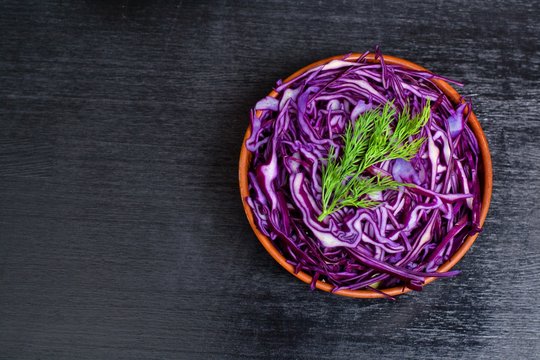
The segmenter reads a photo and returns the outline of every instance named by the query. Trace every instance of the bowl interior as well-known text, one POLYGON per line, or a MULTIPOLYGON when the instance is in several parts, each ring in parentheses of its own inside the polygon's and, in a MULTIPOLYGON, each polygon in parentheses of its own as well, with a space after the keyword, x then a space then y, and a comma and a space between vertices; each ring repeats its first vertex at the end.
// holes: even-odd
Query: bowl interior
MULTIPOLYGON (((248 126, 242 145, 239 166, 239 179, 240 191, 244 209, 249 222, 256 236, 264 247, 276 261, 290 273, 306 283, 312 283, 312 277, 306 273, 302 271, 295 274, 293 266, 287 263, 285 258, 268 237, 259 231, 254 221, 253 214, 245 198, 249 196, 248 179, 248 172, 251 161, 251 153, 245 148, 245 143, 252 130, 248 126)), ((479 144, 481 161, 479 167, 482 203, 481 208, 480 226, 483 226, 489 208, 492 191, 492 165, 487 140, 475 115, 471 110, 468 123, 479 144)), ((479 234, 467 236, 463 243, 448 261, 442 264, 437 271, 442 272, 448 271, 462 258, 472 245, 479 234)), ((455 105, 463 102, 462 97, 446 81, 435 78, 434 82, 455 105)), ((368 290, 341 290, 334 293, 339 295, 357 298, 382 298, 383 294, 368 290)), ((385 55, 384 59, 387 64, 399 65, 414 70, 424 71, 428 70, 412 62, 396 57, 385 55)), ((327 63, 335 59, 343 59, 345 55, 339 55, 318 61, 299 70, 283 81, 288 82, 314 67, 327 63)), ((390 296, 396 296, 412 291, 405 287, 401 286, 378 290, 390 296)), ((315 287, 324 291, 331 292, 333 288, 331 284, 318 280, 315 287)), ((355 53, 349 55, 345 60, 356 61, 362 54, 355 53)), ((371 52, 365 59, 369 62, 379 62, 371 52)), ((432 283, 436 278, 430 277, 426 279, 425 284, 432 283)), ((272 90, 268 96, 277 97, 278 93, 272 90)))

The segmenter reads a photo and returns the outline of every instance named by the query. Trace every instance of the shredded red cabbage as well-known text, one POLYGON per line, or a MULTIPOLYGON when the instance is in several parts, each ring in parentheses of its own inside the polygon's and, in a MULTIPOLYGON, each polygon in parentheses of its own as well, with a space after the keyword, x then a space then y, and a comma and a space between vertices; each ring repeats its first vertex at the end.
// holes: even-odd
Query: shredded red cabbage
POLYGON ((256 224, 262 233, 269 237, 296 271, 303 271, 313 276, 312 289, 318 279, 335 286, 334 291, 342 289, 370 289, 404 285, 414 290, 421 290, 426 277, 445 277, 457 275, 457 271, 442 273, 435 272, 459 247, 467 235, 480 231, 480 190, 478 174, 479 152, 477 141, 467 123, 470 102, 455 106, 432 81, 440 77, 428 72, 410 70, 398 65, 385 64, 383 56, 377 48, 378 63, 367 62, 364 55, 355 61, 337 60, 316 67, 288 82, 277 81, 277 98, 268 96, 257 103, 251 113, 251 134, 245 145, 253 155, 249 173, 250 194, 247 201, 253 212, 256 224), (416 156, 409 161, 400 159, 382 162, 370 168, 369 172, 392 176, 397 181, 415 185, 381 192, 373 198, 381 203, 373 208, 345 208, 328 216, 320 223, 317 218, 321 212, 321 170, 331 146, 339 149, 343 145, 341 136, 349 122, 354 121, 365 111, 392 101, 400 112, 408 103, 413 113, 420 112, 428 98, 431 103, 431 117, 419 135, 427 139, 416 156))

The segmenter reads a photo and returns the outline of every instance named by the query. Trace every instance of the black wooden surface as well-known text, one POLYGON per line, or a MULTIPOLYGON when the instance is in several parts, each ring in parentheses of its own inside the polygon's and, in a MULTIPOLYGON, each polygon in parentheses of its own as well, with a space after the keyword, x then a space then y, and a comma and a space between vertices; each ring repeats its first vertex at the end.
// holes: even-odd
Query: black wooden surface
POLYGON ((442 1, 438 2, 332 1, 34 1, 1 1, 0 7, 0 359, 367 359, 531 359, 540 357, 540 210, 540 95, 539 6, 531 1, 442 1), (276 80, 320 58, 351 51, 364 51, 378 42, 386 53, 408 58, 439 73, 463 81, 490 143, 494 164, 494 199, 483 234, 457 268, 464 272, 459 278, 435 282, 420 293, 400 297, 396 302, 355 300, 313 291, 280 268, 257 242, 244 216, 237 188, 237 158, 250 107, 270 90, 276 80))

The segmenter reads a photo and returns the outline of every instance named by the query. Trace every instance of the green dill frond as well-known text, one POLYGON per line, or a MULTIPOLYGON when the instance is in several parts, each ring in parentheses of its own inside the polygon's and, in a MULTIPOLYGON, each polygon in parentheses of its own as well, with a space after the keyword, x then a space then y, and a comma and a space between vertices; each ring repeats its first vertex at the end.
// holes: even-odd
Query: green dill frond
POLYGON ((380 176, 366 177, 362 176, 366 169, 381 162, 400 158, 409 160, 416 155, 426 138, 414 138, 426 124, 430 116, 430 104, 429 99, 421 112, 411 117, 408 105, 396 116, 395 104, 389 101, 381 108, 373 109, 365 112, 354 122, 348 125, 343 136, 342 154, 338 158, 335 147, 330 148, 326 162, 322 169, 322 199, 323 211, 319 217, 319 221, 323 220, 326 216, 345 207, 360 207, 367 208, 375 206, 379 203, 365 197, 368 195, 387 190, 410 185, 397 182, 389 177, 380 176))

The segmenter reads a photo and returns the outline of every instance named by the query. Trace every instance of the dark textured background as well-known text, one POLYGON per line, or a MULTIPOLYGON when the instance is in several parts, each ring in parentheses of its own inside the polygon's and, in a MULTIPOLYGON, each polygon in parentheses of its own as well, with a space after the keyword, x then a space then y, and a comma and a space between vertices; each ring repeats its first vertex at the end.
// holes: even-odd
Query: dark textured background
POLYGON ((438 2, 330 1, 0 1, 0 359, 373 359, 377 358, 448 359, 519 359, 540 357, 540 203, 540 95, 539 6, 530 1, 442 1, 438 2), (429 285, 424 292, 401 297, 396 302, 355 300, 313 291, 280 268, 255 239, 244 216, 237 188, 237 158, 250 107, 270 90, 276 80, 320 58, 351 51, 364 51, 378 42, 386 53, 404 57, 467 84, 461 92, 471 97, 491 147, 494 164, 493 201, 484 232, 458 267, 464 275, 429 285))

